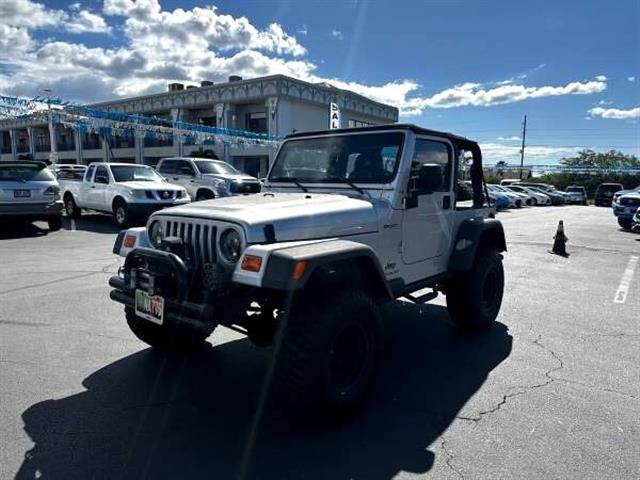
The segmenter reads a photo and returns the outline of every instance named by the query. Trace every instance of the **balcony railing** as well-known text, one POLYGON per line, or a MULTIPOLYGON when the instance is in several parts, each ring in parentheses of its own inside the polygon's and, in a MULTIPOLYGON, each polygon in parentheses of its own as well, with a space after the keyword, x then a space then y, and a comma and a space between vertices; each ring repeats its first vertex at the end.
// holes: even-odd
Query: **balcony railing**
POLYGON ((11 146, 9 145, 5 146, 0 147, 0 153, 5 154, 7 154, 12 153, 11 146))
POLYGON ((83 149, 90 150, 99 149, 103 148, 100 140, 95 141, 91 140, 93 141, 84 141, 82 145, 83 149))
POLYGON ((35 146, 36 152, 50 152, 51 150, 50 144, 36 144, 35 146))

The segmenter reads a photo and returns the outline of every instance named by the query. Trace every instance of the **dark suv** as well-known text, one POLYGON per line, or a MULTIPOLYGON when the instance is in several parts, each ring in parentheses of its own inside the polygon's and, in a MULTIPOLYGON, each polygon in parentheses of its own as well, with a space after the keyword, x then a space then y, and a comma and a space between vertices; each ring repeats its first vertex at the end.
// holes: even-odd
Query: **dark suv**
POLYGON ((618 192, 624 188, 622 184, 616 183, 603 183, 598 186, 595 195, 595 201, 594 199, 595 206, 611 206, 612 204, 614 193, 618 192))

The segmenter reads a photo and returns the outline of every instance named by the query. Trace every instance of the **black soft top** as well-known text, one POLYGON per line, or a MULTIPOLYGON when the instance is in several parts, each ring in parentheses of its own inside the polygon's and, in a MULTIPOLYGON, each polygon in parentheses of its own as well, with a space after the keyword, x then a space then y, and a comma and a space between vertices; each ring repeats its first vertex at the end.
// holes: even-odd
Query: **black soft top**
POLYGON ((287 135, 285 139, 301 138, 310 136, 325 135, 349 133, 375 131, 383 131, 410 130, 417 134, 438 136, 446 138, 457 144, 463 145, 471 144, 475 144, 476 142, 461 136, 450 133, 428 129, 411 124, 405 124, 396 123, 361 127, 345 128, 328 130, 322 130, 298 132, 287 135))

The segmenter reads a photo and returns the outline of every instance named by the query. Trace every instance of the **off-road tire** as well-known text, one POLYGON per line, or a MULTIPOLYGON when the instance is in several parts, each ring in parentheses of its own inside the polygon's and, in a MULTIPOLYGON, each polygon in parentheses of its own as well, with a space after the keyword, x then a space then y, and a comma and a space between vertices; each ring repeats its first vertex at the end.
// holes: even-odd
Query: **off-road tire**
POLYGON ((113 217, 114 221, 118 226, 122 228, 126 228, 131 222, 131 217, 130 212, 126 203, 124 200, 119 199, 113 202, 113 217))
POLYGON ((206 189, 201 189, 203 190, 198 191, 196 195, 196 200, 194 201, 201 201, 205 200, 214 199, 215 195, 211 191, 206 189))
POLYGON ((626 230, 631 230, 633 222, 631 219, 627 219, 619 218, 617 220, 620 227, 626 230))
POLYGON ((49 230, 52 231, 57 231, 61 229, 62 225, 62 219, 61 215, 55 215, 48 217, 47 221, 49 230))
POLYGON ((155 349, 167 352, 180 352, 190 350, 196 351, 206 345, 205 341, 213 331, 217 325, 212 324, 211 329, 207 331, 197 329, 188 325, 166 323, 159 325, 137 316, 133 308, 126 307, 125 313, 128 326, 137 338, 146 343, 155 349))
POLYGON ((66 214, 71 218, 76 219, 80 218, 81 214, 81 209, 77 205, 71 193, 67 193, 64 199, 64 203, 66 214))
POLYGON ((282 341, 276 360, 274 377, 276 398, 289 413, 301 417, 340 416, 347 414, 365 398, 377 371, 383 347, 383 325, 379 306, 367 295, 361 291, 355 290, 342 293, 334 292, 328 297, 318 298, 309 294, 299 300, 285 322, 282 341))
POLYGON ((499 312, 503 296, 504 282, 504 272, 502 262, 502 256, 497 252, 486 249, 477 252, 473 267, 470 271, 459 273, 448 286, 446 295, 447 307, 451 320, 459 327, 469 330, 481 330, 492 326, 499 312))

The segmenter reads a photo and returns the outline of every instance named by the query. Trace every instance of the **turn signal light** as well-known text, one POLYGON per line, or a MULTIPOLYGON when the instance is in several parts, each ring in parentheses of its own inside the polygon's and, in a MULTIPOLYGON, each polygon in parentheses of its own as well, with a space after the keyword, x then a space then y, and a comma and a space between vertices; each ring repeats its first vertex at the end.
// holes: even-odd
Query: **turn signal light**
POLYGON ((136 240, 136 236, 134 235, 126 235, 123 243, 125 248, 132 248, 135 246, 136 240))
POLYGON ((305 261, 300 261, 296 263, 294 267, 292 276, 295 281, 299 280, 304 274, 307 266, 307 262, 305 261))
POLYGON ((244 270, 254 272, 259 272, 261 268, 262 258, 258 256, 252 255, 245 255, 242 260, 241 269, 244 270))

